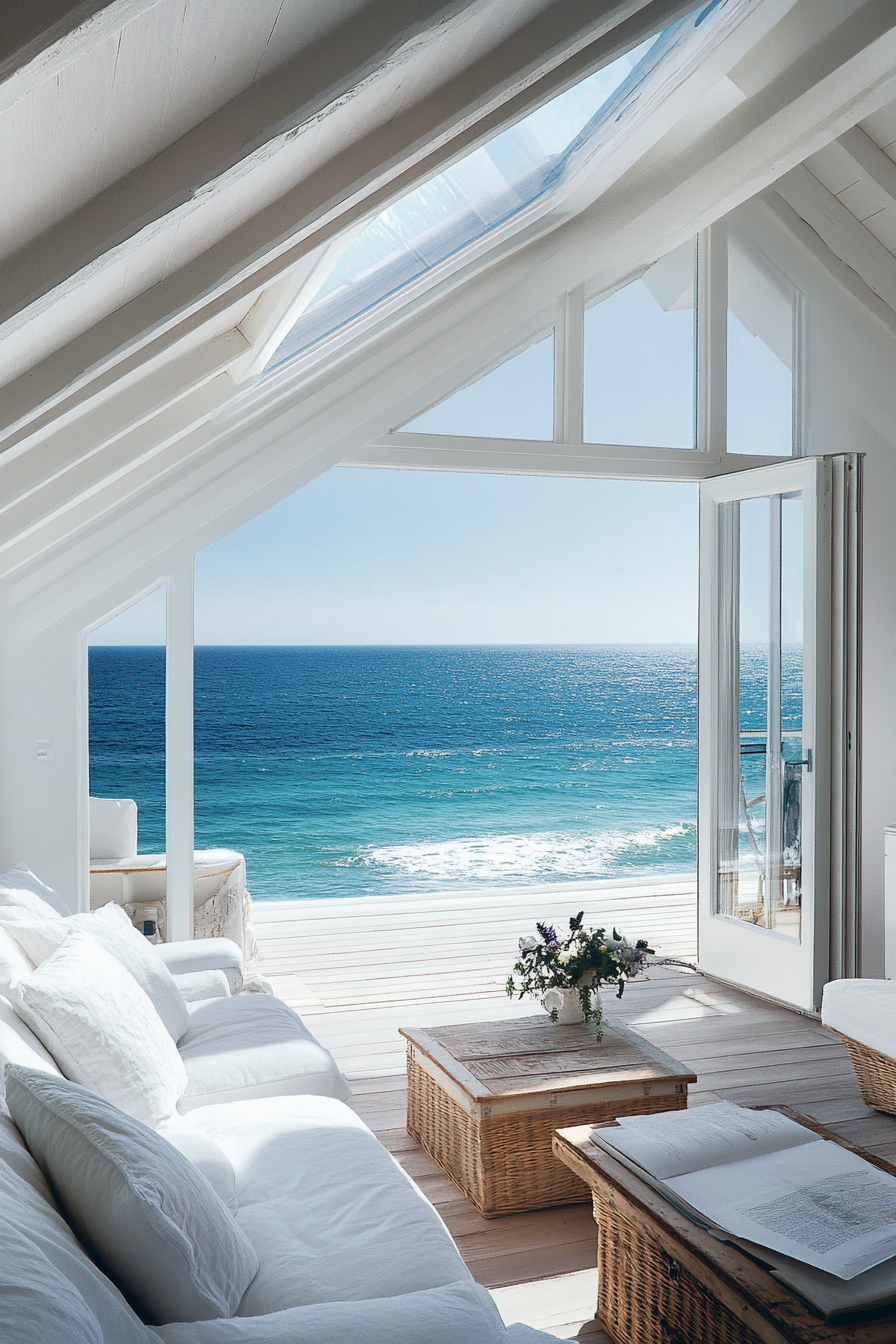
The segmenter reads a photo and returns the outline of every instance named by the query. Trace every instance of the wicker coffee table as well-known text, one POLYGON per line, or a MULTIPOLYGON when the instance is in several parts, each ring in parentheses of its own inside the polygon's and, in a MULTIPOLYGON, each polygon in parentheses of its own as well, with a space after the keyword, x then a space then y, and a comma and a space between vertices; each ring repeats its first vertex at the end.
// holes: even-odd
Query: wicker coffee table
MULTIPOLYGON (((597 1323, 619 1344, 841 1344, 892 1344, 896 1337, 896 1306, 827 1322, 738 1247, 718 1239, 696 1226, 658 1193, 590 1141, 590 1126, 560 1130, 554 1137, 554 1153, 591 1188, 598 1231, 598 1280, 597 1323)), ((838 1134, 784 1106, 768 1107, 779 1110, 823 1136, 855 1152, 894 1176, 896 1167, 842 1139, 838 1134)))
POLYGON ((588 1184, 552 1156, 551 1139, 555 1127, 686 1107, 688 1086, 697 1076, 621 1024, 605 1025, 602 1044, 597 1045, 593 1026, 555 1026, 543 1014, 535 1017, 420 1030, 400 1029, 408 1042, 408 1130, 486 1218, 590 1199, 588 1184))

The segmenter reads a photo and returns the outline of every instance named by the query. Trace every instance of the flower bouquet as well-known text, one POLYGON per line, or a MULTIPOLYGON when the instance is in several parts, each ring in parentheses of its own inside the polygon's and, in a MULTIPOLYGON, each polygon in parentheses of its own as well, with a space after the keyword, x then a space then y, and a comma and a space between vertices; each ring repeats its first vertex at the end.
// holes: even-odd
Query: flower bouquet
POLYGON ((602 1009, 598 991, 603 984, 617 985, 617 998, 622 996, 626 981, 644 969, 647 955, 653 952, 642 938, 633 945, 614 929, 610 938, 602 927, 596 930, 583 928, 583 912, 569 919, 569 932, 560 937, 553 927, 539 922, 536 926, 538 937, 524 937, 519 940, 520 955, 506 984, 506 991, 509 997, 530 995, 541 998, 553 1021, 578 1020, 596 1024, 598 1042, 602 1037, 602 1009), (564 1001, 577 998, 574 1017, 562 1016, 564 1001))

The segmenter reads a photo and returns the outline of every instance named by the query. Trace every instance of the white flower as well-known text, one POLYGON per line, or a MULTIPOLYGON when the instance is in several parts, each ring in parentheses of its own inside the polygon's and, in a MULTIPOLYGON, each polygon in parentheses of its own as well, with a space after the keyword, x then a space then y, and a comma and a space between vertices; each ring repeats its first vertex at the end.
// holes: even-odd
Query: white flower
POLYGON ((519 939, 519 949, 521 954, 525 955, 534 951, 539 945, 539 940, 532 936, 527 936, 519 939))

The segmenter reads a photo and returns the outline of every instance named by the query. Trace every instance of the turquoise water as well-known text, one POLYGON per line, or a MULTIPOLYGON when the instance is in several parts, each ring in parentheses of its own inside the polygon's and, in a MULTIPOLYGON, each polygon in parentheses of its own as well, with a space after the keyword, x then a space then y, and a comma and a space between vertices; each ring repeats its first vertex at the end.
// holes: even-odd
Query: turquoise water
MULTIPOLYGON (((451 886, 467 888, 689 871, 696 867, 696 649, 691 645, 529 647, 200 647, 195 651, 196 847, 227 846, 245 852, 252 896, 271 899, 417 892, 451 886)), ((164 850, 164 649, 95 647, 90 650, 91 793, 137 798, 141 851, 164 850)))

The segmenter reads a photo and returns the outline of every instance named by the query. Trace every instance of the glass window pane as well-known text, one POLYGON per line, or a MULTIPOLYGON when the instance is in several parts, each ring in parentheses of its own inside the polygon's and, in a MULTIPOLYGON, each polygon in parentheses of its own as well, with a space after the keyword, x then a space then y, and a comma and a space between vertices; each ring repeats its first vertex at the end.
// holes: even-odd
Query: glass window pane
POLYGON ((586 442, 667 448, 693 449, 694 445, 695 363, 694 295, 695 243, 687 242, 654 265, 643 277, 587 310, 585 320, 584 391, 584 437, 586 442))
POLYGON ((724 506, 720 557, 722 645, 719 670, 721 749, 718 773, 718 861, 716 911, 797 939, 801 936, 803 744, 803 499, 797 493, 746 500, 724 506))
POLYGON ((794 294, 732 235, 728 248, 728 451, 732 453, 784 456, 793 454, 793 391, 794 294))
POLYGON ((512 439, 553 440, 554 369, 554 340, 553 333, 402 427, 410 432, 512 439))

